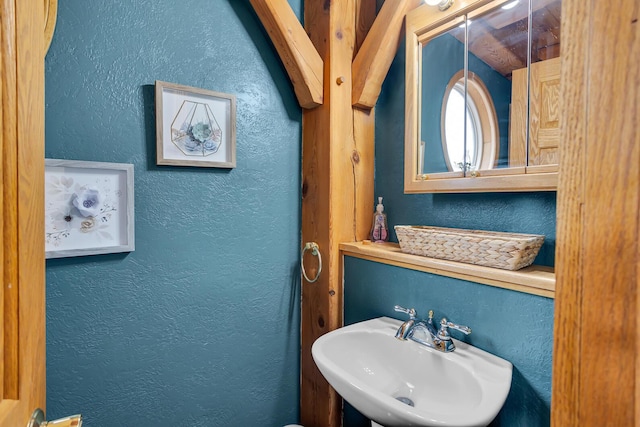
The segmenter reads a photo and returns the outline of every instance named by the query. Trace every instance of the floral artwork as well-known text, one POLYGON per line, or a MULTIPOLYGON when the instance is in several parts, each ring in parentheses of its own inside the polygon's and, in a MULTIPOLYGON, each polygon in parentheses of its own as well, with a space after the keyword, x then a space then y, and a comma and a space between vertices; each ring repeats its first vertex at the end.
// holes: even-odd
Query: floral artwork
POLYGON ((158 165, 235 168, 235 138, 236 100, 234 95, 160 81, 156 81, 156 140, 158 165))
POLYGON ((60 167, 47 167, 45 174, 45 247, 48 258, 51 252, 71 250, 87 250, 91 253, 117 252, 120 250, 102 250, 94 252, 95 248, 123 247, 123 239, 127 241, 127 206, 126 171, 108 170, 97 170, 86 168, 60 167))

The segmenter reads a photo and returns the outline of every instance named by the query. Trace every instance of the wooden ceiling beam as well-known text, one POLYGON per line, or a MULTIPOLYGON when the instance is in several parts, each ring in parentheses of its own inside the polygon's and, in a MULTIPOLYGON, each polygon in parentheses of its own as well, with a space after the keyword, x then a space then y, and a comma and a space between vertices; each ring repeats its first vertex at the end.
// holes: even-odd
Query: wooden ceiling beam
POLYGON ((386 0, 381 9, 354 60, 352 66, 353 87, 352 92, 352 104, 357 108, 370 109, 374 107, 381 91, 381 87, 396 53, 403 23, 406 13, 421 4, 421 0, 386 0))
POLYGON ((324 66, 323 61, 295 14, 286 0, 249 0, 269 35, 283 63, 293 85, 296 96, 301 107, 307 109, 314 108, 323 104, 323 78, 324 66))

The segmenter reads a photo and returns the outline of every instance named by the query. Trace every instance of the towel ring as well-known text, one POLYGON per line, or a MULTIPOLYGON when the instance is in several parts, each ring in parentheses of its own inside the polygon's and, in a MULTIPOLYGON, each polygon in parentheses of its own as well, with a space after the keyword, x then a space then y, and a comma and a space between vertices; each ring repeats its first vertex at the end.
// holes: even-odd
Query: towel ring
POLYGON ((318 244, 314 242, 309 242, 305 244, 305 245, 301 253, 301 268, 303 276, 309 283, 313 283, 317 281, 321 273, 322 269, 322 259, 318 244), (313 279, 309 279, 306 273, 304 266, 304 255, 307 250, 311 250, 311 254, 318 257, 319 266, 316 275, 313 279))

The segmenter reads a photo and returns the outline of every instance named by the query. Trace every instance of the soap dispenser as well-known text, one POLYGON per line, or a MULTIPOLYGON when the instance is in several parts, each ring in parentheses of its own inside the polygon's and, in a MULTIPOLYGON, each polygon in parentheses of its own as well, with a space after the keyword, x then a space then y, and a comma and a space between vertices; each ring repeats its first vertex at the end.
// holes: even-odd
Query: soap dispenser
POLYGON ((370 235, 371 240, 376 243, 380 243, 385 242, 389 240, 389 236, 387 222, 387 218, 385 213, 383 213, 384 209, 382 202, 383 198, 378 196, 378 203, 375 211, 373 214, 373 218, 371 230, 370 235))

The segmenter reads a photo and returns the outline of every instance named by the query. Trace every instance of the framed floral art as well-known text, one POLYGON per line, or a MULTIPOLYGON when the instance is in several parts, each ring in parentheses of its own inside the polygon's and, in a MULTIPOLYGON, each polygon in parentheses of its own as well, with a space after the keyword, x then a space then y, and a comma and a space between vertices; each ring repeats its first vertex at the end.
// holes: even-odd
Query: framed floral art
POLYGON ((236 132, 236 97, 232 95, 160 81, 155 81, 157 155, 157 164, 162 165, 234 168, 236 164, 235 136, 236 132))
POLYGON ((55 258, 134 251, 134 239, 134 169, 132 164, 46 159, 45 164, 45 250, 46 258, 55 258))

